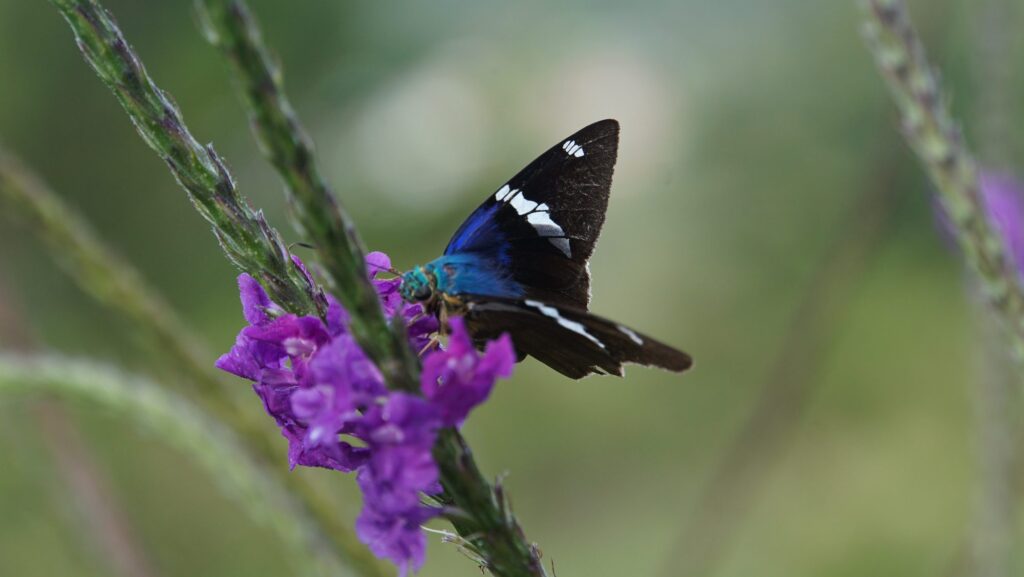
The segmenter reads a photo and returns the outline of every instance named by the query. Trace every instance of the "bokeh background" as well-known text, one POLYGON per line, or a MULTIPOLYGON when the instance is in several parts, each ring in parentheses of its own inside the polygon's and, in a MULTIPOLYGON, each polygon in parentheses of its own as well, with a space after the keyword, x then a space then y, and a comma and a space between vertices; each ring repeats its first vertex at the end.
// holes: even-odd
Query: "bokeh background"
MULTIPOLYGON (((987 328, 957 259, 936 231, 926 180, 898 133, 896 115, 859 35, 857 5, 848 1, 771 0, 515 3, 252 0, 252 5, 285 68, 288 91, 318 146, 319 158, 371 248, 388 251, 401 269, 432 259, 478 202, 549 145, 591 121, 613 116, 623 124, 619 158, 604 235, 592 263, 595 309, 693 353, 697 369, 682 376, 633 367, 624 380, 597 377, 574 383, 529 360, 470 420, 465 429, 486 472, 504 474, 518 516, 560 575, 694 576, 959 575, 970 564, 979 482, 978 382, 1000 377, 1000 356, 986 351, 987 328)), ((227 350, 242 322, 232 268, 162 163, 141 142, 113 98, 83 62, 63 21, 49 3, 0 0, 0 141, 36 170, 161 290, 215 351, 227 350)), ((272 531, 249 520, 204 471, 156 437, 98 408, 71 404, 59 418, 98 470, 155 575, 282 576, 290 570, 272 531)), ((115 575, 66 479, 38 398, 0 399, 0 576, 40 577, 115 575)), ((220 56, 201 39, 189 1, 106 1, 160 85, 173 94, 197 138, 217 143, 247 197, 293 240, 279 181, 258 152, 220 56)), ((992 98, 991 93, 1020 94, 1019 56, 1010 42, 1023 19, 985 17, 1001 1, 931 0, 912 3, 915 19, 954 96, 969 138, 998 163, 1013 165, 1024 100, 992 98)), ((30 228, 0 217, 0 289, 36 347, 115 362, 146 373, 152 363, 129 324, 96 305, 55 265, 30 228)), ((423 577, 480 574, 452 545, 432 544, 423 577)), ((323 471, 295 471, 329 487, 354 520, 359 505, 353 479, 323 471)))

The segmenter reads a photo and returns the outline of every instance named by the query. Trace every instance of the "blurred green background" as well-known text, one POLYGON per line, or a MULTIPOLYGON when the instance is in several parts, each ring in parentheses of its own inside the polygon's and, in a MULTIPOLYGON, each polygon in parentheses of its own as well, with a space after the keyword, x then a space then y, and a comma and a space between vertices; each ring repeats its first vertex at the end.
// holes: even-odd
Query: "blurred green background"
MULTIPOLYGON (((523 526, 562 576, 642 576, 953 575, 963 566, 977 484, 976 382, 995 371, 959 264, 936 233, 925 177, 899 137, 895 112, 859 35, 857 6, 849 1, 771 0, 600 2, 377 2, 252 0, 252 5, 285 68, 288 91, 318 146, 319 158, 371 248, 389 251, 400 269, 431 260, 478 201, 547 147, 590 121, 612 116, 622 123, 620 153, 603 240, 593 260, 594 310, 676 344, 696 357, 696 370, 681 376, 632 367, 625 380, 598 377, 574 383, 529 360, 470 420, 465 429, 487 474, 508 473, 506 483, 523 526)), ((232 268, 162 163, 141 143, 121 109, 79 56, 65 23, 46 1, 0 0, 0 143, 19 154, 153 282, 218 352, 227 350, 242 322, 232 268)), ((67 415, 113 493, 155 575, 282 576, 290 570, 271 530, 253 523, 187 458, 136 427, 91 406, 72 406, 67 415)), ((280 181, 260 156, 220 56, 201 39, 189 1, 106 1, 160 85, 173 94, 197 138, 217 143, 247 197, 291 240, 280 181)), ((0 399, 0 576, 47 577, 114 575, 60 473, 35 399, 0 399)), ((61 273, 27 227, 0 217, 0 277, 10 305, 25 319, 40 347, 146 369, 151 364, 129 324, 96 305, 61 273)), ((989 109, 979 105, 979 42, 999 33, 979 21, 980 2, 936 0, 913 3, 915 20, 955 97, 955 111, 969 120, 968 139, 987 138, 972 128, 989 109)), ((423 577, 480 574, 453 546, 432 542, 423 577)), ((353 479, 323 471, 296 471, 330 487, 354 520, 359 505, 353 479)), ((995 123, 1021 129, 1021 99, 995 123)), ((989 64, 1019 67, 1020 52, 989 64)))

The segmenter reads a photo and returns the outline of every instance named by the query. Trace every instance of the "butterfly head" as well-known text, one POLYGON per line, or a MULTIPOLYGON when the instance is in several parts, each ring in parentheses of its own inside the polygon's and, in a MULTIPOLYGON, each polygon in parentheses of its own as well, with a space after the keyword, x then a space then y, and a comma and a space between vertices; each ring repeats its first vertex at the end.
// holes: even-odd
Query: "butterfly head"
POLYGON ((421 303, 428 305, 436 298, 437 282, 436 277, 429 267, 418 266, 403 274, 399 292, 404 300, 411 303, 421 303))

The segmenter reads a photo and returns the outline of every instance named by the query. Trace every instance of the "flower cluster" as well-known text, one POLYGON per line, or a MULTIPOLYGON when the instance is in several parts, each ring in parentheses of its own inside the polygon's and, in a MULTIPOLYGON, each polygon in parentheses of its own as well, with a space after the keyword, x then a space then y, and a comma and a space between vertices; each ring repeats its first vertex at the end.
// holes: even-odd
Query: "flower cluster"
MULTIPOLYGON (((439 472, 431 453, 439 428, 459 426, 473 407, 487 399, 496 379, 509 376, 516 357, 507 334, 488 344, 483 354, 478 353, 461 319, 451 319, 448 347, 426 353, 421 382, 422 396, 387 390, 380 371, 364 353, 347 329, 348 315, 338 302, 328 296, 326 318, 288 314, 271 301, 257 281, 245 273, 238 277, 244 316, 249 325, 240 332, 232 349, 217 361, 218 368, 249 380, 288 442, 290 465, 314 466, 355 473, 364 497, 364 508, 356 523, 357 533, 376 555, 394 561, 404 575, 409 568, 418 569, 425 556, 425 537, 419 526, 440 512, 423 504, 420 495, 440 493, 439 472)), ((409 329, 409 344, 417 351, 425 349, 438 329, 437 320, 418 305, 405 303, 398 294, 400 279, 380 279, 375 272, 372 279, 386 315, 402 314, 409 329)), ((371 253, 366 260, 371 271, 388 270, 391 262, 383 253, 371 253)))

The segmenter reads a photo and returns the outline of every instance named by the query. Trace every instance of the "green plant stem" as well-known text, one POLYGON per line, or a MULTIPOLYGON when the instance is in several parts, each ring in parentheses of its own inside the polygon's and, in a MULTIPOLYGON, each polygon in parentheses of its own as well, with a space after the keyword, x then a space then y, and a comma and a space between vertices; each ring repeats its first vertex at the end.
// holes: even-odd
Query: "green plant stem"
POLYGON ((187 401, 170 393, 151 381, 97 363, 44 355, 30 356, 0 353, 0 394, 36 394, 44 392, 65 399, 77 399, 99 404, 120 414, 196 460, 253 519, 275 531, 285 544, 294 566, 306 575, 341 575, 340 571, 315 527, 285 489, 259 463, 247 458, 248 454, 235 435, 187 401), (310 555, 307 543, 319 543, 317 555, 310 555))
POLYGON ((829 246, 819 259, 794 313, 751 410, 712 471, 693 508, 683 519, 682 528, 661 573, 666 577, 715 575, 735 544, 736 538, 751 510, 762 495, 774 471, 794 440, 806 410, 821 383, 821 367, 839 335, 858 287, 857 280, 868 266, 894 208, 894 194, 898 165, 893 162, 895 146, 881 142, 875 170, 879 174, 863 187, 864 192, 847 213, 829 246))
MULTIPOLYGON (((52 491, 52 497, 73 503, 81 518, 72 530, 95 556, 97 562, 113 576, 124 577, 158 577, 159 573, 143 545, 119 495, 96 459, 91 445, 64 406, 54 400, 39 402, 35 412, 35 425, 52 462, 55 476, 60 479, 60 486, 52 491)), ((27 354, 34 350, 36 340, 20 312, 24 308, 15 305, 9 297, 0 273, 0 349, 6 349, 11 354, 27 354)), ((0 272, 3 263, 0 259, 0 272)))
POLYGON ((1017 272, 1006 258, 1002 239, 996 234, 985 215, 980 194, 976 164, 964 143, 962 134, 952 117, 946 100, 940 90, 936 73, 928 62, 923 47, 912 26, 904 0, 864 0, 864 35, 900 111, 906 138, 921 160, 938 193, 938 197, 956 230, 956 235, 969 266, 980 280, 987 300, 1006 327, 1011 348, 1018 357, 1024 360, 1024 297, 1017 279, 1017 272))
POLYGON ((155 288, 151 287, 137 270, 98 237, 94 230, 36 175, 16 158, 0 149, 0 201, 8 201, 30 225, 30 229, 45 240, 55 258, 60 261, 80 287, 101 304, 126 317, 155 345, 154 349, 162 356, 178 378, 168 379, 169 383, 181 389, 247 441, 246 447, 265 468, 300 497, 306 512, 319 526, 319 530, 333 542, 335 551, 364 576, 377 577, 385 574, 383 567, 358 540, 329 501, 307 480, 274 463, 280 461, 279 441, 272 440, 265 416, 252 409, 252 403, 240 404, 213 367, 213 361, 199 345, 201 339, 189 330, 155 288))
MULTIPOLYGON (((989 311, 976 297, 973 301, 977 329, 975 353, 976 377, 969 390, 974 407, 976 474, 968 539, 969 567, 963 574, 975 577, 1000 577, 1013 574, 1017 555, 1015 551, 1016 525, 1019 498, 1015 487, 1020 445, 1019 375, 1013 369, 1013 360, 999 344, 1002 334, 989 311)), ((1016 88, 1014 55, 1021 55, 1021 44, 1017 32, 1022 24, 1020 3, 1013 0, 980 0, 972 12, 972 48, 970 52, 975 96, 971 119, 974 123, 979 161, 987 168, 1012 173, 1015 160, 1015 105, 1022 94, 1016 88)))
MULTIPOLYGON (((387 331, 375 292, 366 277, 361 245, 351 223, 320 174, 313 156, 313 146, 284 92, 282 75, 263 40, 257 22, 243 0, 197 0, 196 4, 209 41, 223 52, 232 64, 260 145, 286 183, 300 228, 316 246, 326 273, 338 296, 352 314, 353 326, 360 322, 365 337, 359 342, 382 366, 391 387, 419 391, 416 362, 403 338, 404 326, 387 331)), ((449 517, 458 532, 480 554, 490 572, 500 576, 540 576, 546 574, 535 546, 529 543, 508 506, 500 488, 492 488, 477 466, 466 442, 457 430, 448 429, 441 432, 434 453, 440 469, 444 494, 439 499, 455 511, 449 517)))
POLYGON ((324 275, 335 295, 352 315, 351 329, 364 350, 379 366, 392 386, 406 390, 419 390, 415 374, 415 357, 411 356, 402 336, 389 330, 381 309, 376 291, 368 279, 364 257, 365 253, 355 227, 321 175, 315 159, 313 143, 303 128, 284 91, 282 74, 262 41, 261 31, 245 2, 234 0, 196 0, 196 6, 208 41, 220 50, 232 64, 258 141, 264 153, 284 181, 297 226, 301 234, 316 247, 324 275))
POLYGON ((433 451, 440 469, 443 492, 438 501, 454 509, 446 516, 461 537, 467 542, 486 564, 485 568, 498 577, 543 577, 547 575, 537 546, 529 542, 511 510, 500 483, 493 488, 477 467, 470 448, 459 432, 454 429, 443 429, 433 451))
POLYGON ((313 314, 322 310, 322 299, 318 289, 310 285, 302 271, 293 263, 281 237, 266 221, 261 213, 251 209, 238 191, 223 161, 210 145, 203 146, 189 132, 174 101, 152 81, 143 64, 123 36, 110 14, 94 0, 51 0, 67 20, 86 59, 122 105, 142 138, 164 160, 199 212, 213 227, 213 231, 230 260, 240 268, 260 280, 274 300, 291 311, 313 314))

